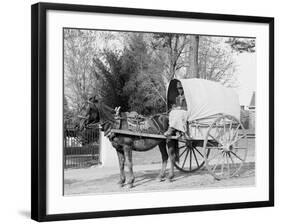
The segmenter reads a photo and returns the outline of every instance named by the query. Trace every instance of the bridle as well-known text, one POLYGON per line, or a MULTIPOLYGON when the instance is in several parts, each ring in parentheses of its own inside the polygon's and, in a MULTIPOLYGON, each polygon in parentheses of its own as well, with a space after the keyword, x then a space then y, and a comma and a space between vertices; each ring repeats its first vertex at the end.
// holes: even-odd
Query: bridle
MULTIPOLYGON (((97 110, 99 118, 100 121, 96 122, 93 122, 89 124, 83 126, 86 128, 97 126, 100 128, 101 128, 107 123, 109 122, 107 121, 102 121, 100 117, 101 116, 101 112, 99 107, 94 103, 88 100, 85 102, 95 107, 97 110)), ((121 107, 119 106, 114 109, 115 111, 115 116, 119 116, 120 110, 121 107)), ((89 117, 85 117, 85 116, 78 115, 78 117, 79 117, 86 120, 87 119, 89 119, 89 117)))
MULTIPOLYGON (((84 128, 87 128, 97 126, 100 128, 102 127, 102 126, 105 122, 100 121, 98 122, 93 122, 89 124, 83 124, 84 128)), ((98 107, 92 102, 88 100, 84 103, 87 103, 93 106, 95 106, 98 111, 98 114, 100 114, 100 111, 98 107)), ((78 117, 84 119, 84 121, 87 119, 89 119, 89 115, 86 116, 78 115, 78 117)))

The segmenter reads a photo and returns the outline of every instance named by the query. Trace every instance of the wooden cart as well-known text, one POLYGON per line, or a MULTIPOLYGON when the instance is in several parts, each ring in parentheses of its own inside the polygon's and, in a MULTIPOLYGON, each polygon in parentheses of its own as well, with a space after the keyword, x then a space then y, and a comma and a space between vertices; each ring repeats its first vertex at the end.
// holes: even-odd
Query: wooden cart
MULTIPOLYGON (((169 85, 167 95, 167 110, 171 109, 177 95, 176 83, 181 82, 184 89, 185 96, 188 103, 188 109, 195 107, 199 107, 198 111, 190 110, 190 117, 193 118, 188 120, 187 131, 183 137, 178 138, 174 136, 169 138, 178 141, 179 153, 179 160, 174 164, 178 170, 188 173, 196 171, 205 166, 209 173, 217 179, 229 178, 238 175, 241 168, 246 160, 248 147, 248 143, 246 131, 240 121, 240 106, 236 95, 233 91, 221 86, 220 84, 214 83, 206 80, 194 79, 179 80, 173 79, 169 85), (198 92, 202 89, 209 92, 202 93, 199 99, 198 92), (218 103, 224 103, 223 107, 218 103), (203 110, 205 106, 207 113, 203 110), (203 117, 202 114, 209 114, 203 117)), ((163 135, 143 133, 113 129, 112 132, 125 135, 130 135, 142 137, 159 138, 167 138, 163 135)))

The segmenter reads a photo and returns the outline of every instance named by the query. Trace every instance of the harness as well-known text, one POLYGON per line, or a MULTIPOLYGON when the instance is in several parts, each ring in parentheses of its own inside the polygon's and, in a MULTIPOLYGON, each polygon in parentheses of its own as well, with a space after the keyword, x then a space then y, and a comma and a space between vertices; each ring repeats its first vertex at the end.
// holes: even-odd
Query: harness
MULTIPOLYGON (((141 115, 136 112, 125 112, 120 114, 120 107, 114 109, 115 113, 114 118, 113 120, 103 120, 102 117, 102 112, 98 105, 97 109, 100 117, 100 121, 95 123, 88 124, 88 127, 92 127, 96 126, 103 127, 105 131, 104 135, 110 139, 110 140, 114 138, 115 134, 110 131, 113 129, 121 129, 125 127, 122 126, 126 125, 125 128, 129 130, 131 131, 143 133, 158 134, 163 134, 164 130, 162 129, 164 129, 155 118, 158 115, 156 115, 149 117, 145 117, 141 115), (154 125, 154 127, 151 127, 151 121, 154 125), (158 130, 155 130, 155 126, 156 128, 158 130)), ((93 105, 95 104, 89 101, 88 103, 89 103, 93 105)))
POLYGON ((136 132, 145 133, 158 134, 162 133, 160 125, 156 119, 155 120, 154 116, 150 117, 145 117, 135 112, 124 112, 125 116, 116 116, 115 120, 116 120, 117 125, 114 127, 117 129, 122 129, 122 121, 126 120, 125 121, 127 122, 128 130, 136 132), (149 121, 152 121, 153 123, 157 129, 156 131, 150 126, 149 121))

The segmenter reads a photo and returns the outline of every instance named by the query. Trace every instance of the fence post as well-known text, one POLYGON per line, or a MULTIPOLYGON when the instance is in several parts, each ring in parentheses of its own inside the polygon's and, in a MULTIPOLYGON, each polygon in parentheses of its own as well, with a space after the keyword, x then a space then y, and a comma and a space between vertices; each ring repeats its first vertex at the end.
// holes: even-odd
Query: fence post
POLYGON ((65 153, 66 147, 66 139, 67 141, 66 136, 66 128, 64 123, 63 128, 64 126, 63 131, 63 164, 64 162, 63 167, 65 170, 66 166, 66 154, 65 156, 66 151, 65 153))
POLYGON ((103 132, 100 132, 100 155, 101 165, 104 167, 119 167, 119 165, 117 153, 115 149, 107 137, 105 137, 103 132))
POLYGON ((99 129, 98 135, 99 133, 99 141, 98 139, 99 147, 98 153, 99 155, 98 160, 98 164, 101 164, 102 163, 101 158, 101 150, 102 142, 101 144, 102 140, 102 133, 101 128, 102 128, 99 124, 98 131, 99 129))

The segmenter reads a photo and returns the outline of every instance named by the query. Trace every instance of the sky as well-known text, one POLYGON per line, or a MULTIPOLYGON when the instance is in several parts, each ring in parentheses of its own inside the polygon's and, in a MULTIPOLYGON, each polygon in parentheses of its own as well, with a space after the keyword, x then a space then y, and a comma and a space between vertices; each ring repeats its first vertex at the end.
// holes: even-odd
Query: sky
POLYGON ((250 103, 251 98, 254 91, 256 91, 257 82, 256 77, 257 79, 256 62, 256 53, 241 53, 236 56, 237 69, 236 74, 239 87, 236 90, 239 96, 240 105, 244 105, 248 106, 250 103))

